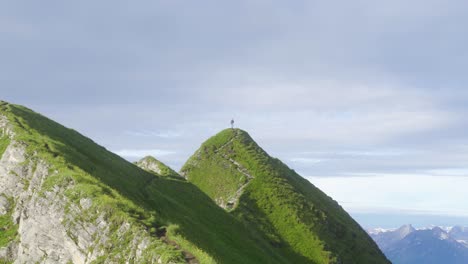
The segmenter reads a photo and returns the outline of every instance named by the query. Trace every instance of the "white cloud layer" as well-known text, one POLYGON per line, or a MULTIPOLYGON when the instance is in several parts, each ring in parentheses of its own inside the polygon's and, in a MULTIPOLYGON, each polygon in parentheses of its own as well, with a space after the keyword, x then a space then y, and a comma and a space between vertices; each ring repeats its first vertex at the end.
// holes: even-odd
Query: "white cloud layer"
POLYGON ((468 198, 467 186, 468 188, 468 177, 446 176, 404 175, 381 175, 372 177, 307 177, 316 186, 339 202, 345 209, 353 213, 382 213, 405 214, 425 214, 453 216, 468 216, 468 207, 465 205, 468 198))
POLYGON ((155 131, 146 129, 143 129, 139 130, 129 130, 124 132, 124 134, 135 137, 150 137, 169 138, 176 138, 181 136, 182 134, 181 132, 171 131, 155 131))
MULTIPOLYGON (((354 207, 372 208, 382 202, 382 206, 425 211, 431 202, 436 209, 440 201, 432 197, 445 195, 451 184, 466 184, 460 179, 445 176, 466 176, 464 172, 468 165, 468 92, 466 88, 468 81, 468 4, 467 0, 321 1, 204 1, 141 1, 137 4, 113 0, 83 1, 38 1, 25 4, 20 1, 0 1, 0 99, 25 105, 85 134, 106 147, 129 159, 150 155, 163 156, 178 169, 204 140, 228 126, 231 118, 235 118, 237 126, 248 131, 260 145, 304 175, 317 176, 345 176, 349 178, 318 179, 333 196, 344 198, 338 187, 349 193, 341 182, 346 182, 360 190, 350 201, 354 207), (398 188, 411 193, 394 182, 405 182, 402 173, 417 182, 413 175, 433 175, 441 179, 431 178, 415 193, 423 197, 431 195, 427 205, 391 202, 398 196, 398 188), (382 192, 375 193, 376 201, 364 195, 366 183, 382 192), (435 187, 439 182, 442 188, 440 194, 435 187), (350 178, 363 175, 370 178, 350 178)), ((462 208, 450 208, 448 199, 443 206, 453 213, 462 208)))
POLYGON ((127 158, 141 158, 146 156, 150 156, 157 157, 171 155, 177 153, 173 151, 172 151, 157 149, 124 149, 120 150, 114 151, 114 153, 122 157, 127 158))

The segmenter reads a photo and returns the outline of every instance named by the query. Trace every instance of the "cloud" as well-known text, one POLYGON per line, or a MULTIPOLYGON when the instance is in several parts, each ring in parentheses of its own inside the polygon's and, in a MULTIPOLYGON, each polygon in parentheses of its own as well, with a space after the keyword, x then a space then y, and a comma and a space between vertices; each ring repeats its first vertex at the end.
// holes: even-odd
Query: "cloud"
POLYGON ((113 152, 122 157, 129 158, 141 158, 149 155, 158 158, 156 157, 171 155, 175 154, 177 152, 167 150, 155 149, 121 149, 123 150, 118 150, 113 152))
POLYGON ((142 130, 130 130, 124 132, 126 135, 138 137, 150 137, 169 138, 176 138, 182 136, 182 132, 170 131, 162 131, 142 130))
POLYGON ((290 161, 297 163, 299 163, 314 164, 319 163, 324 161, 326 160, 321 159, 305 158, 291 158, 290 161))
POLYGON ((428 170, 427 173, 428 175, 439 176, 457 176, 468 177, 468 167, 464 167, 466 168, 450 168, 436 169, 428 170))
POLYGON ((237 126, 248 131, 259 144, 271 154, 291 163, 291 167, 305 175, 327 177, 364 175, 373 180, 390 178, 394 175, 432 175, 440 177, 463 175, 468 165, 468 122, 468 94, 466 90, 468 61, 468 21, 468 2, 460 0, 371 1, 363 0, 349 2, 337 1, 145 1, 130 5, 124 1, 84 1, 72 3, 48 2, 33 3, 26 6, 19 1, 0 4, 0 65, 0 92, 2 99, 25 105, 85 134, 109 149, 119 150, 119 155, 135 158, 151 154, 170 158, 168 162, 180 167, 202 142, 229 125, 230 118, 234 116, 237 126), (159 146, 155 151, 147 147, 159 146))
POLYGON ((379 149, 381 150, 344 150, 337 152, 318 151, 304 152, 298 154, 307 155, 327 156, 340 157, 378 157, 383 156, 381 157, 392 156, 401 156, 408 153, 408 150, 404 150, 390 149, 385 150, 379 149))
POLYGON ((15 36, 13 37, 27 38, 31 37, 34 34, 38 34, 36 33, 31 25, 25 24, 21 22, 14 19, 4 17, 0 17, 0 33, 1 33, 5 35, 15 36))
POLYGON ((379 175, 372 177, 339 177, 331 178, 307 177, 311 182, 336 200, 347 210, 354 213, 390 213, 411 214, 425 214, 455 216, 468 216, 468 210, 465 202, 468 198, 468 192, 466 192, 466 186, 468 186, 468 177, 444 176, 408 175, 402 174, 400 175, 386 174, 388 175, 379 175))

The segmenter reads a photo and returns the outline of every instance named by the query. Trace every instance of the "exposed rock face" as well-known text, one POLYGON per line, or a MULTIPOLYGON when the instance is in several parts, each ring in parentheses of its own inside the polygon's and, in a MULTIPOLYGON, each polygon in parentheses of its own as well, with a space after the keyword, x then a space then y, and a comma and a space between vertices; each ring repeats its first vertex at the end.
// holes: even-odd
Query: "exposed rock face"
POLYGON ((19 221, 19 226, 18 231, 20 239, 16 261, 18 263, 26 263, 29 261, 40 261, 45 258, 52 262, 62 262, 72 261, 75 263, 85 263, 87 257, 82 254, 71 238, 67 233, 65 227, 62 223, 65 216, 64 211, 65 205, 65 201, 60 189, 56 188, 50 192, 46 192, 42 195, 37 195, 40 185, 44 178, 48 175, 46 166, 42 165, 38 165, 36 171, 27 175, 31 181, 30 188, 19 197, 17 208, 15 210, 16 217, 19 221))
POLYGON ((13 129, 12 131, 12 126, 10 125, 8 120, 6 116, 0 115, 0 132, 2 136, 7 136, 11 138, 14 136, 13 129))
POLYGON ((0 102, 0 225, 0 263, 199 263, 247 264, 274 263, 387 263, 368 236, 361 236, 361 229, 335 202, 276 159, 270 157, 244 132, 239 131, 238 136, 231 135, 234 130, 225 131, 203 146, 188 163, 193 165, 185 171, 188 178, 200 184, 200 189, 157 160, 145 162, 142 170, 84 136, 24 107, 0 102), (211 199, 222 197, 226 208, 237 208, 228 212, 219 208, 211 199))
POLYGON ((0 215, 4 215, 7 214, 8 210, 9 209, 11 205, 7 198, 4 196, 0 196, 0 215))
POLYGON ((137 166, 143 169, 159 176, 163 176, 172 177, 182 178, 182 176, 180 175, 175 171, 160 161, 155 158, 151 156, 147 156, 136 162, 135 163, 137 166))
MULTIPOLYGON (((112 239, 118 238, 125 239, 130 238, 130 242, 125 251, 119 252, 113 252, 113 260, 119 259, 119 263, 131 261, 137 262, 146 261, 153 263, 161 262, 160 257, 148 248, 162 242, 150 237, 145 229, 124 221, 119 227, 111 226, 107 221, 105 212, 97 212, 92 208, 93 200, 85 196, 76 202, 70 200, 65 194, 67 190, 71 190, 74 186, 73 180, 60 186, 54 185, 48 188, 44 184, 47 178, 59 174, 60 170, 51 171, 48 163, 35 156, 27 153, 25 144, 15 141, 13 132, 5 117, 0 116, 0 133, 11 138, 11 142, 0 159, 0 216, 10 217, 13 225, 17 228, 16 239, 11 240, 6 246, 0 248, 0 260, 13 261, 17 263, 90 263, 98 259, 105 260, 109 254, 109 250, 116 246, 112 239)), ((111 263, 117 261, 108 260, 111 263)))
POLYGON ((137 165, 143 169, 154 172, 161 175, 162 171, 159 164, 153 160, 147 157, 137 162, 137 165))

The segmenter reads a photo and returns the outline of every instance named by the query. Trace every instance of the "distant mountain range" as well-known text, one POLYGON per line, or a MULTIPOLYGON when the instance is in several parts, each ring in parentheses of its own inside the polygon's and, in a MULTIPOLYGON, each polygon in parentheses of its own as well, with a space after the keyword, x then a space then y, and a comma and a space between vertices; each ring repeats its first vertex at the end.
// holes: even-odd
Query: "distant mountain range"
POLYGON ((391 262, 395 264, 419 264, 423 263, 428 264, 438 264, 442 263, 447 264, 464 264, 468 263, 468 228, 459 226, 451 227, 438 227, 438 226, 427 228, 417 229, 410 225, 405 225, 397 229, 385 229, 379 228, 366 230, 391 262))

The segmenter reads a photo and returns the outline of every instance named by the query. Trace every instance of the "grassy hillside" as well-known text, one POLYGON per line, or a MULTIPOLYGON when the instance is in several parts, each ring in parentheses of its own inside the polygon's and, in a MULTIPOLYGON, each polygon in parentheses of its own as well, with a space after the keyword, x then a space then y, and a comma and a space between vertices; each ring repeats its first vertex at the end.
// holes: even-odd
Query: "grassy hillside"
MULTIPOLYGON (((118 227, 123 220, 130 222, 135 226, 142 226, 151 232, 155 239, 154 251, 164 256, 163 262, 185 262, 182 251, 191 253, 202 263, 289 263, 260 235, 247 228, 238 220, 220 208, 205 194, 192 184, 182 179, 154 175, 115 155, 84 136, 24 107, 4 103, 0 107, 0 115, 6 116, 14 127, 16 141, 25 143, 31 160, 42 160, 50 164, 50 175, 42 186, 44 192, 56 186, 68 186, 66 194, 71 201, 78 201, 82 197, 92 197, 94 210, 107 212, 109 225, 118 227), (168 244, 177 244, 175 247, 168 245, 167 240, 172 241, 168 244)), ((120 252, 125 252, 128 239, 115 237, 115 246, 109 249, 109 258, 120 252)), ((0 150, 2 150, 7 140, 0 140, 0 150)), ((88 217, 89 221, 93 221, 93 217, 88 217)))
POLYGON ((227 129, 207 140, 183 167, 181 173, 219 204, 224 207, 222 203, 229 199, 235 198, 239 200, 229 202, 234 207, 228 207, 232 214, 250 228, 254 229, 292 263, 389 263, 375 244, 355 221, 333 200, 277 159, 271 157, 257 145, 247 133, 238 129, 227 129))

